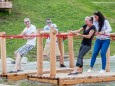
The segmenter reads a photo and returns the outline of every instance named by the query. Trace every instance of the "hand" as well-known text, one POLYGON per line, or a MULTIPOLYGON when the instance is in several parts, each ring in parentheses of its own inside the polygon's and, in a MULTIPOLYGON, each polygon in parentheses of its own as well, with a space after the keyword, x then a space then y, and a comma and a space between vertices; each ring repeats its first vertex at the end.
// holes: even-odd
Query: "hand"
POLYGON ((100 32, 97 32, 97 35, 102 35, 104 33, 100 32))
POLYGON ((70 31, 72 33, 76 33, 74 31, 70 31))
POLYGON ((83 35, 79 33, 75 33, 78 35, 76 36, 81 36, 83 35))
POLYGON ((58 32, 55 30, 54 29, 53 34, 56 34, 58 32))

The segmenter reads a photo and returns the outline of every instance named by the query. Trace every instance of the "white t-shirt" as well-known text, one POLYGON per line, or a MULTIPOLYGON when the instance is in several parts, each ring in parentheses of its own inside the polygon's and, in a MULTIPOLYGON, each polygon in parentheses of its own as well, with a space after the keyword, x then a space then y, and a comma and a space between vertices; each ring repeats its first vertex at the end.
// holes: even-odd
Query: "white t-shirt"
MULTIPOLYGON (((101 31, 104 31, 105 33, 105 35, 98 35, 95 37, 99 39, 103 38, 104 39, 109 38, 110 33, 112 30, 112 29, 107 19, 106 21, 105 19, 104 24, 101 31), (109 36, 104 36, 107 35, 109 36)), ((99 28, 99 23, 96 21, 93 23, 96 28, 97 32, 99 28)))
MULTIPOLYGON (((32 35, 30 34, 35 33, 36 36, 36 27, 35 26, 31 24, 32 25, 28 28, 26 27, 23 31, 23 33, 27 35, 32 35)), ((31 39, 27 39, 26 45, 27 44, 36 46, 34 45, 36 45, 36 37, 35 37, 31 39)))
MULTIPOLYGON (((56 24, 52 24, 50 28, 48 25, 45 26, 43 30, 45 31, 49 31, 50 33, 50 29, 53 28, 54 28, 58 31, 57 25, 56 24)), ((46 39, 46 43, 49 43, 50 42, 50 38, 49 37, 46 39)))

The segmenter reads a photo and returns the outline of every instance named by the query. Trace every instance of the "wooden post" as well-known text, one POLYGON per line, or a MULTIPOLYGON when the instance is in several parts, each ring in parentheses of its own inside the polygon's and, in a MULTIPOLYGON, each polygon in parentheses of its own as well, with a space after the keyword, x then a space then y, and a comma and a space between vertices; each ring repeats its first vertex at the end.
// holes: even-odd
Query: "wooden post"
POLYGON ((50 35, 50 77, 55 77, 56 75, 56 34, 52 33, 56 31, 54 28, 51 28, 50 35))
POLYGON ((42 75, 43 73, 43 38, 41 33, 40 35, 40 30, 38 30, 37 34, 41 36, 39 37, 37 37, 37 73, 38 75, 42 75))
POLYGON ((110 45, 109 47, 106 54, 106 72, 110 72, 110 45))
POLYGON ((62 64, 64 64, 64 49, 63 38, 62 37, 58 37, 58 44, 59 48, 62 58, 62 64))
MULTIPOLYGON (((71 36, 68 35, 68 45, 69 55, 70 67, 70 68, 74 68, 74 57, 73 44, 73 36, 69 35, 71 36)), ((70 33, 70 31, 67 32, 70 33)))
MULTIPOLYGON (((2 74, 6 74, 7 73, 6 66, 6 38, 2 38, 1 36, 0 40, 1 38, 1 61, 2 65, 1 63, 2 67, 2 74)), ((6 32, 2 32, 0 35, 4 35, 5 33, 6 32)))

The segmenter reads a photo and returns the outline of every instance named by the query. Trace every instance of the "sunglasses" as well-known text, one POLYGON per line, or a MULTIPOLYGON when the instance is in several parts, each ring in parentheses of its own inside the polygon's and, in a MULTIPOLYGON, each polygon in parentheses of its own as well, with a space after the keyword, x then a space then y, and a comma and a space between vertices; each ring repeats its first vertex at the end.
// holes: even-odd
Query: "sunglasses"
POLYGON ((52 24, 52 22, 47 22, 47 24, 52 24))
POLYGON ((23 23, 28 23, 30 21, 27 21, 23 23))

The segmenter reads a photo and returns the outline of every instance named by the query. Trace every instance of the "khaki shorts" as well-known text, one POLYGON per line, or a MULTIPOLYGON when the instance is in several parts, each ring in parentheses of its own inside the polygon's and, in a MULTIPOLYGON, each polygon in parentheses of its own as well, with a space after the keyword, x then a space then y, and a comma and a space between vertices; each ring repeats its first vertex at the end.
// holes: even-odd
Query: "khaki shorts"
MULTIPOLYGON (((50 53, 50 43, 46 43, 44 49, 43 55, 47 55, 47 57, 50 53)), ((57 43, 56 45, 56 56, 60 56, 61 54, 57 43)))

